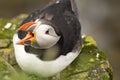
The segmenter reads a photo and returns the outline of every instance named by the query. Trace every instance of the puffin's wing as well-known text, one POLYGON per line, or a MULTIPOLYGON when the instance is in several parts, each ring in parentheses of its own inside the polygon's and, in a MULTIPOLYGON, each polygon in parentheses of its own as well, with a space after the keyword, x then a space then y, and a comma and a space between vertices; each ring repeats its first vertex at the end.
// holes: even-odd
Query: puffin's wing
POLYGON ((76 4, 80 1, 78 0, 70 0, 72 8, 72 10, 76 15, 79 19, 79 10, 78 12, 79 8, 78 10, 78 4, 76 4))
MULTIPOLYGON (((79 3, 79 0, 70 0, 72 9, 72 10, 76 15, 79 19, 79 13, 78 4, 76 3, 79 3)), ((48 4, 52 4, 57 2, 58 1, 60 2, 65 1, 69 1, 69 0, 53 0, 48 4)))

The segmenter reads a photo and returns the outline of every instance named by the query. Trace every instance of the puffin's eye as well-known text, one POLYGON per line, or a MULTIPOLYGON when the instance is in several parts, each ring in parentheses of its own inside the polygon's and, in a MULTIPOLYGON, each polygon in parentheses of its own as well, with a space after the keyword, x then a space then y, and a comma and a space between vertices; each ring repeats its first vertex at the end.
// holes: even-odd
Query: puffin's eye
POLYGON ((45 33, 45 34, 49 34, 49 30, 48 29, 45 33))
POLYGON ((49 29, 45 31, 45 34, 51 36, 57 36, 57 35, 54 30, 53 28, 49 28, 49 29))

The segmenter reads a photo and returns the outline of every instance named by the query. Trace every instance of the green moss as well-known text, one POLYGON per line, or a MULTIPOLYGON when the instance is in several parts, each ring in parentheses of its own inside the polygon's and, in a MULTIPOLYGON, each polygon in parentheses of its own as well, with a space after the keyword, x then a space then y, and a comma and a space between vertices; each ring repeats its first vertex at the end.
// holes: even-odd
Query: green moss
POLYGON ((83 35, 82 38, 83 36, 83 46, 82 44, 83 47, 86 46, 92 45, 97 46, 96 41, 90 36, 83 35))
POLYGON ((0 18, 0 39, 12 39, 13 35, 18 27, 21 23, 23 19, 27 17, 27 15, 25 14, 24 14, 17 16, 17 17, 10 20, 8 19, 4 19, 0 18))
MULTIPOLYGON (((73 62, 70 66, 60 73, 60 80, 112 80, 113 79, 112 72, 110 64, 109 64, 107 59, 105 55, 105 53, 104 53, 97 48, 96 41, 94 41, 94 39, 92 37, 88 36, 84 36, 83 41, 83 47, 81 52, 77 59, 73 62)), ((53 80, 59 80, 57 77, 53 80)))

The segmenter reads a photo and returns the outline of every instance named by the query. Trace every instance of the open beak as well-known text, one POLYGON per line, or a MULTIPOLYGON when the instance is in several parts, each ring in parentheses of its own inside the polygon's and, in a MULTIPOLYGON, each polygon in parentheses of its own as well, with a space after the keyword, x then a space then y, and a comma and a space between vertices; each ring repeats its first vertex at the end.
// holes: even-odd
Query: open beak
MULTIPOLYGON (((36 33, 34 32, 35 33, 29 32, 28 32, 26 36, 15 44, 24 45, 27 43, 31 44, 31 43, 36 41, 36 33)), ((24 24, 17 30, 23 30, 24 31, 30 27, 32 25, 37 23, 34 22, 29 22, 24 24)))
POLYGON ((35 33, 29 32, 28 32, 26 36, 15 44, 24 45, 25 45, 25 43, 29 42, 29 44, 35 42, 36 40, 36 33, 34 32, 35 33))

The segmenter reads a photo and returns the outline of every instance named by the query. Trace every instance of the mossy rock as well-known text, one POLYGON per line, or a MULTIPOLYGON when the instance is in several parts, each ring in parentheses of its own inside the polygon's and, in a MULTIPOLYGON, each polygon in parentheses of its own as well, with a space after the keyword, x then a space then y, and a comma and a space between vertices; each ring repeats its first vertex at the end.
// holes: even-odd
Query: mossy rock
POLYGON ((78 57, 75 60, 75 61, 64 70, 60 73, 50 78, 43 78, 37 77, 33 75, 32 76, 23 72, 18 66, 15 60, 15 59, 12 42, 12 38, 14 33, 20 24, 21 22, 27 15, 24 14, 10 20, 6 19, 0 19, 0 44, 3 44, 1 45, 0 46, 0 71, 1 75, 0 76, 0 80, 113 80, 113 75, 111 67, 104 52, 98 49, 96 42, 91 36, 82 35, 83 41, 82 50, 78 57), (17 76, 16 74, 17 72, 17 76), (5 73, 6 75, 4 75, 5 73), (7 77, 5 76, 7 75, 7 77))
MULTIPOLYGON (((60 80, 111 80, 113 79, 113 75, 110 64, 109 63, 106 57, 104 52, 100 51, 97 47, 96 41, 90 36, 83 36, 83 44, 81 53, 79 55, 73 63, 63 71, 59 74, 60 78, 60 80)), ((54 77, 54 80, 59 80, 58 77, 54 77)))
POLYGON ((26 17, 28 16, 25 14, 21 14, 23 15, 17 16, 17 17, 10 20, 8 19, 4 19, 0 18, 0 39, 12 39, 14 33, 17 28, 20 24, 22 20, 26 17))

